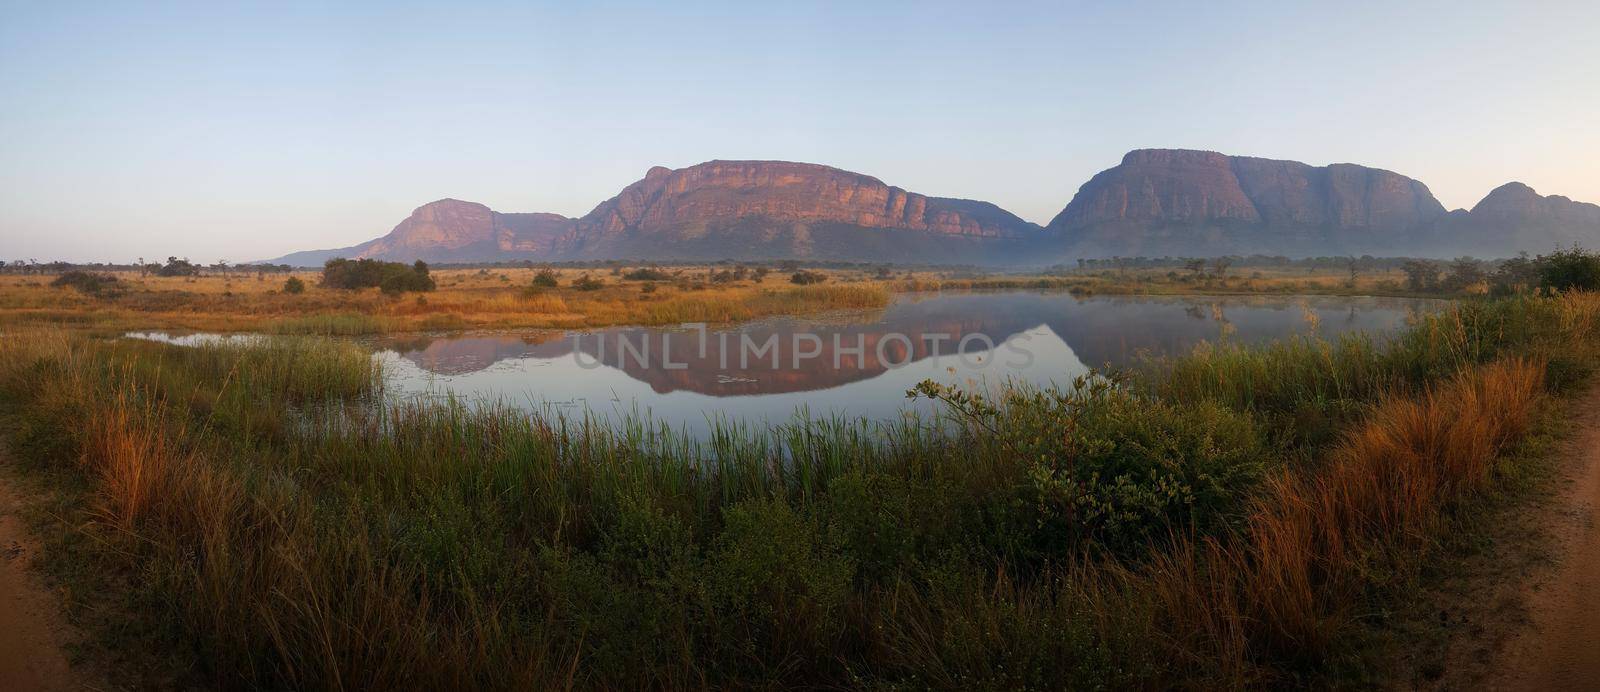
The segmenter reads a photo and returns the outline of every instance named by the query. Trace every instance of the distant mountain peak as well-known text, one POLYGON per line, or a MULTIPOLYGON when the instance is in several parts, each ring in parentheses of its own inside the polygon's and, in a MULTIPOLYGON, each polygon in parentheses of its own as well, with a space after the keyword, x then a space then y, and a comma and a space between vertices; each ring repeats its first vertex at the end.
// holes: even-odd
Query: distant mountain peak
POLYGON ((1347 163, 1314 166, 1294 161, 1231 155, 1209 150, 1148 148, 1126 152, 1119 165, 1092 176, 1044 230, 989 202, 928 196, 889 185, 872 176, 819 164, 772 160, 712 160, 678 169, 657 166, 579 219, 544 213, 501 213, 479 203, 447 198, 422 205, 385 236, 348 248, 298 253, 274 261, 306 265, 337 256, 430 261, 473 261, 603 259, 810 259, 968 264, 1019 263, 1039 265, 1103 256, 1331 255, 1508 256, 1522 250, 1539 252, 1574 243, 1600 248, 1600 207, 1555 195, 1543 196, 1519 181, 1497 187, 1470 210, 1446 211, 1422 182, 1388 170, 1347 163))
POLYGON ((1141 149, 1127 153, 1119 165, 1098 174, 1085 184, 1047 228, 1088 254, 1166 255, 1247 254, 1267 249, 1286 254, 1314 254, 1387 242, 1396 233, 1426 228, 1447 212, 1422 183, 1390 171, 1351 164, 1340 164, 1318 167, 1294 161, 1228 155, 1212 151, 1177 149, 1141 149))

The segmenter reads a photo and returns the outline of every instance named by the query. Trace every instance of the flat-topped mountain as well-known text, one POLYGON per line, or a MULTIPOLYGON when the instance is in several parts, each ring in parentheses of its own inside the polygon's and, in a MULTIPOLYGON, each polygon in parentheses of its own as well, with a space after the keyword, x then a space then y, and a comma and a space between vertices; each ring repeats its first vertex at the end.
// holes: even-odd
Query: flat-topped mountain
POLYGON ((420 207, 385 236, 353 247, 293 254, 272 262, 314 266, 332 257, 366 257, 399 261, 474 261, 596 259, 802 259, 984 263, 1020 257, 1026 243, 1040 238, 1043 229, 987 202, 926 196, 888 185, 873 177, 821 165, 778 161, 713 161, 677 170, 657 167, 579 220, 552 214, 512 214, 493 211, 481 204, 446 199, 420 207))
POLYGON ((1084 256, 1117 255, 1205 255, 1263 252, 1274 254, 1337 254, 1406 245, 1447 214, 1423 183, 1390 171, 1349 164, 1315 167, 1302 163, 1188 150, 1136 150, 1126 155, 1121 164, 1092 177, 1047 227, 1068 247, 1084 256))
POLYGON ((352 247, 292 254, 272 262, 312 267, 332 257, 366 257, 400 261, 457 262, 599 260, 795 259, 1001 265, 1047 265, 1081 258, 1119 256, 1316 255, 1509 256, 1521 251, 1539 253, 1576 243, 1600 248, 1600 206, 1540 194, 1518 182, 1495 189, 1471 210, 1446 211, 1423 183, 1395 172, 1352 164, 1317 165, 1196 150, 1146 149, 1127 153, 1120 164, 1092 177, 1045 229, 988 202, 927 196, 885 184, 877 178, 817 164, 776 161, 712 161, 675 170, 657 166, 579 219, 540 213, 500 213, 476 203, 447 199, 421 206, 385 236, 352 247))
POLYGON ((888 260, 899 258, 972 261, 972 254, 991 250, 984 241, 1017 241, 1038 237, 1040 228, 988 202, 930 197, 888 185, 870 176, 814 164, 773 161, 713 161, 677 170, 657 167, 577 221, 575 233, 563 241, 562 253, 579 258, 637 257, 742 258, 750 257, 888 260))

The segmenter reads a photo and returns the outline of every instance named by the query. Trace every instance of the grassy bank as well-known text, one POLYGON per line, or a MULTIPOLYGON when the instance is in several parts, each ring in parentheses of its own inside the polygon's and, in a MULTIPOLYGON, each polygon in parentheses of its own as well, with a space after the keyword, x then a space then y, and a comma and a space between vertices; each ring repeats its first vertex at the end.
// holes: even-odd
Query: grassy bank
POLYGON ((1061 290, 1086 295, 1319 295, 1354 296, 1434 297, 1482 292, 1482 286, 1473 286, 1469 290, 1427 293, 1407 289, 1404 273, 1396 271, 1373 271, 1353 278, 1345 273, 1330 271, 1280 270, 1245 268, 1226 275, 1199 275, 1152 269, 1083 271, 1042 275, 994 275, 966 276, 929 273, 894 280, 888 284, 897 291, 979 290, 1061 290))
POLYGON ((601 271, 561 270, 555 287, 533 286, 533 269, 506 269, 497 271, 443 270, 434 273, 439 288, 434 292, 391 295, 376 289, 348 290, 318 286, 319 274, 296 274, 303 287, 301 294, 284 291, 285 275, 210 276, 195 278, 140 276, 125 271, 119 278, 117 291, 92 294, 52 284, 49 277, 0 276, 0 328, 55 326, 115 331, 162 329, 344 335, 474 329, 563 328, 737 321, 777 315, 886 307, 892 295, 883 284, 835 271, 826 283, 797 287, 782 275, 712 284, 706 270, 685 270, 660 281, 633 281, 601 271), (574 285, 585 275, 600 283, 584 291, 574 285))
POLYGON ((1423 295, 1406 291, 1395 272, 1372 272, 1353 279, 1339 273, 1252 269, 1225 276, 1180 274, 1150 270, 1085 272, 1049 275, 968 275, 954 271, 919 270, 885 276, 862 270, 817 271, 826 281, 817 285, 795 286, 784 273, 731 275, 725 267, 683 267, 655 271, 649 280, 633 278, 619 266, 616 271, 563 269, 553 273, 557 286, 535 286, 536 269, 435 270, 436 292, 391 295, 374 288, 351 290, 321 287, 319 273, 295 273, 302 292, 284 291, 287 274, 186 277, 141 276, 136 272, 116 273, 115 289, 91 293, 55 283, 50 276, 0 276, 0 329, 48 326, 92 329, 107 332, 161 329, 339 335, 494 329, 566 328, 737 321, 772 316, 885 307, 895 292, 958 290, 1054 290, 1086 295, 1423 295), (583 291, 577 285, 584 276, 600 282, 583 291))
POLYGON ((58 490, 56 570, 81 613, 95 613, 108 646, 162 653, 181 674, 226 687, 618 687, 661 686, 1212 687, 1337 679, 1362 664, 1361 633, 1412 573, 1435 533, 1511 470, 1502 465, 1546 400, 1585 379, 1595 363, 1600 296, 1577 294, 1466 303, 1426 318, 1395 340, 1291 341, 1260 349, 1217 347, 1069 391, 1012 390, 993 400, 925 385, 917 394, 941 400, 953 426, 824 421, 759 431, 730 429, 699 443, 640 424, 601 429, 504 410, 438 405, 364 405, 378 378, 366 356, 349 345, 303 337, 197 348, 92 339, 59 330, 22 330, 0 335, 0 409, 12 455, 58 490))

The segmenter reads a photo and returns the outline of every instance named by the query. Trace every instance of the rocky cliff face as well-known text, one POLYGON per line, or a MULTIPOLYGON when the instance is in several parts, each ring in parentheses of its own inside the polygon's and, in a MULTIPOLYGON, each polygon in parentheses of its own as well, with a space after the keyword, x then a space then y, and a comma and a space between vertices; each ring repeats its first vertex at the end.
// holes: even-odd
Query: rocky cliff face
POLYGON ((421 206, 384 237, 348 248, 298 253, 271 261, 312 267, 332 257, 369 257, 390 260, 443 262, 593 259, 806 259, 964 264, 1049 264, 1087 257, 1248 255, 1509 256, 1522 250, 1537 253, 1575 244, 1600 248, 1600 206, 1540 194, 1517 182, 1496 189, 1470 211, 1446 212, 1423 183, 1393 172, 1350 164, 1323 166, 1202 151, 1153 149, 1128 152, 1121 164, 1098 174, 1085 184, 1045 230, 987 202, 926 196, 888 185, 872 177, 820 165, 773 161, 713 161, 677 170, 657 167, 581 218, 496 212, 481 204, 448 199, 421 206))
POLYGON ((873 177, 813 164, 772 161, 714 161, 676 170, 657 167, 579 220, 573 232, 561 242, 561 253, 576 257, 810 257, 836 259, 925 259, 939 255, 958 261, 963 250, 972 253, 966 261, 982 261, 985 241, 1017 241, 1038 236, 1040 228, 986 202, 929 197, 887 185, 873 177))
POLYGON ((1447 213, 1422 183, 1393 172, 1349 164, 1314 167, 1302 163, 1188 150, 1136 150, 1126 155, 1120 165, 1092 177, 1047 228, 1083 256, 1110 254, 1177 255, 1267 252, 1277 254, 1341 254, 1380 246, 1411 243, 1447 213))
POLYGON ((427 261, 487 261, 547 256, 551 253, 554 241, 571 230, 574 220, 556 214, 534 213, 498 213, 481 204, 445 198, 419 207, 387 235, 357 248, 352 257, 408 261, 419 259, 427 261))

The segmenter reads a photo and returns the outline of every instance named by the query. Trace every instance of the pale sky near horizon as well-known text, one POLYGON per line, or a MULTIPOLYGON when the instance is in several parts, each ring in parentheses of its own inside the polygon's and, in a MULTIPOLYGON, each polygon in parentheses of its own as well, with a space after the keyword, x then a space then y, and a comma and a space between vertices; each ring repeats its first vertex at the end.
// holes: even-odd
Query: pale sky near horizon
POLYGON ((446 196, 482 202, 498 210, 582 215, 656 165, 680 167, 716 158, 785 159, 829 164, 925 194, 988 200, 1036 223, 1048 223, 1084 181, 1136 147, 1187 147, 1324 164, 1353 161, 1419 178, 1448 208, 1469 207, 1495 186, 1517 179, 1544 193, 1600 203, 1600 2, 1463 3, 823 3, 517 4, 369 3, 28 3, 0 0, 0 259, 127 261, 173 255, 242 261, 354 244, 383 234, 418 205, 446 196))

